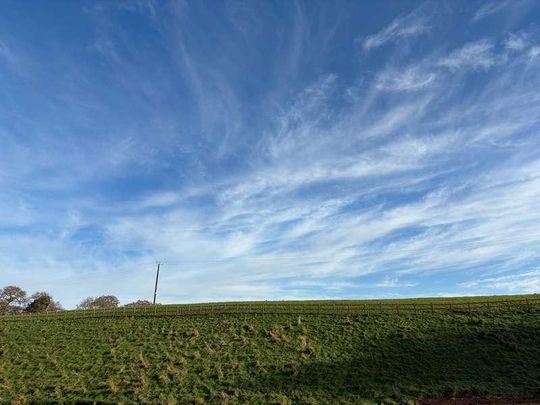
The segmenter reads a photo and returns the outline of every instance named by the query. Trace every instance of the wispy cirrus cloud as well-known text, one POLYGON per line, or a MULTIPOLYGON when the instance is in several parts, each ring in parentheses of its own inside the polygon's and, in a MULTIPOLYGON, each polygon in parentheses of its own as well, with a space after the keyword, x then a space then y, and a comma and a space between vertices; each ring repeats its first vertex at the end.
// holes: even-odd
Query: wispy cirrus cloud
POLYGON ((502 0, 494 1, 486 3, 475 12, 472 18, 472 21, 476 22, 499 12, 503 10, 510 5, 511 2, 502 0))
POLYGON ((510 33, 506 39, 504 40, 504 44, 505 48, 510 50, 517 51, 522 51, 530 46, 531 39, 532 33, 525 31, 514 33, 510 33))
POLYGON ((538 60, 539 56, 540 58, 540 46, 534 46, 530 48, 527 53, 527 56, 530 61, 533 61, 538 60))
POLYGON ((388 43, 399 39, 417 36, 427 31, 431 28, 427 23, 426 18, 418 11, 413 11, 415 12, 395 18, 391 23, 380 31, 376 33, 363 38, 358 38, 364 50, 367 51, 380 47, 388 43))
POLYGON ((496 57, 493 51, 494 45, 490 40, 482 39, 483 40, 474 41, 466 44, 462 47, 453 51, 448 55, 439 61, 438 65, 454 70, 467 69, 488 69, 496 64, 496 57))
POLYGON ((460 284, 465 288, 477 294, 493 294, 501 291, 508 292, 520 292, 537 293, 540 289, 540 270, 534 270, 520 274, 485 278, 460 284))
MULTIPOLYGON (((502 128, 508 117, 501 120, 496 111, 524 106, 525 81, 519 86, 502 80, 492 83, 478 100, 441 113, 449 119, 435 122, 428 118, 437 111, 428 108, 420 113, 421 118, 411 116, 399 126, 407 128, 409 119, 431 136, 398 137, 358 153, 355 160, 363 160, 367 171, 354 171, 353 159, 347 162, 339 145, 358 129, 354 126, 347 131, 344 116, 334 124, 343 132, 331 141, 323 134, 330 130, 324 122, 312 121, 311 109, 324 111, 331 99, 325 96, 336 91, 336 78, 330 86, 325 78, 316 87, 316 103, 311 98, 312 90, 300 94, 305 100, 294 105, 308 106, 309 115, 304 116, 296 109, 296 126, 287 130, 302 135, 304 125, 310 129, 311 138, 294 137, 295 155, 301 165, 279 159, 290 153, 288 148, 274 149, 272 156, 276 159, 232 184, 223 184, 218 212, 205 220, 178 226, 172 218, 189 217, 189 211, 179 216, 168 217, 158 227, 161 232, 169 228, 174 240, 180 238, 173 229, 190 229, 190 241, 198 234, 208 246, 203 249, 222 259, 207 265, 209 274, 230 265, 236 269, 234 273, 223 272, 225 278, 247 285, 268 280, 273 265, 279 264, 280 270, 275 280, 308 275, 312 278, 339 277, 349 281, 366 274, 397 271, 409 274, 437 272, 441 269, 481 267, 497 261, 498 272, 510 271, 515 264, 535 260, 535 253, 523 251, 523 246, 533 243, 539 235, 532 225, 540 218, 530 208, 538 198, 537 155, 522 153, 535 144, 534 138, 523 138, 524 145, 510 144, 502 147, 516 156, 523 166, 515 168, 511 160, 497 171, 479 172, 474 159, 461 168, 453 167, 454 156, 462 156, 464 150, 489 151, 497 138, 509 138, 506 132, 494 133, 488 138, 477 136, 493 127, 502 128), (306 199, 298 195, 298 190, 342 182, 343 196, 335 189, 331 200, 317 193, 306 199), (377 196, 393 192, 398 186, 403 194, 422 192, 423 199, 406 199, 400 204, 385 206, 377 196), (322 170, 306 163, 312 156, 326 156, 330 157, 340 153, 342 163, 328 161, 327 169, 322 170), (429 170, 445 187, 429 191, 433 177, 418 175, 429 170), (217 233, 221 248, 208 240, 210 230, 217 233), (456 180, 471 171, 476 175, 465 183, 456 180), (364 184, 357 195, 346 185, 364 184), (504 99, 492 99, 493 92, 506 95, 504 99), (392 165, 393 171, 381 170, 384 164, 392 165), (463 118, 455 127, 454 115, 463 118), (520 212, 520 218, 512 218, 511 212, 520 212), (356 210, 350 210, 351 204, 360 204, 356 210), (494 115, 485 115, 492 108, 494 115)), ((395 273, 374 284, 414 289, 419 283, 410 281, 399 285, 395 273)), ((533 102, 528 114, 538 120, 538 106, 533 102)), ((279 131, 272 136, 281 142, 291 136, 279 131)), ((129 231, 130 235, 149 227, 135 224, 129 231)), ((445 87, 428 90, 444 98, 445 87)), ((520 67, 508 65, 513 78, 520 67)), ((194 265, 186 258, 186 265, 197 267, 199 259, 193 257, 194 265)), ((531 128, 535 120, 522 122, 523 128, 531 128)), ((187 246, 188 252, 197 252, 202 247, 187 246)), ((163 251, 171 242, 164 241, 158 250, 163 251)), ((295 295, 300 298, 302 288, 295 286, 295 295)), ((389 126, 379 137, 394 130, 389 126)), ((188 257, 193 253, 184 252, 180 257, 188 257)), ((351 151, 356 150, 353 143, 347 146, 351 151)), ((399 103, 393 107, 397 110, 402 107, 399 103)), ((356 143, 365 139, 359 136, 356 143)))
POLYGON ((232 5, 222 10, 205 3, 176 7, 152 2, 152 7, 120 7, 98 2, 75 19, 96 28, 83 42, 59 44, 57 36, 44 31, 40 44, 25 44, 18 54, 33 83, 29 87, 13 69, 3 72, 9 80, 0 80, 0 88, 12 96, 10 103, 0 101, 0 269, 0 284, 21 284, 31 290, 49 289, 69 307, 88 294, 115 293, 125 302, 151 294, 155 260, 165 260, 160 296, 164 302, 253 299, 326 298, 528 292, 538 266, 540 165, 538 129, 540 124, 540 70, 534 56, 537 45, 534 28, 524 23, 500 30, 461 29, 451 8, 437 15, 445 23, 425 37, 429 23, 425 12, 392 12, 384 17, 393 23, 375 34, 362 31, 363 10, 323 9, 311 4, 293 4, 279 15, 276 8, 232 5), (419 47, 402 47, 383 59, 373 51, 357 55, 358 37, 366 51, 417 36, 419 47), (124 21, 138 21, 136 31, 124 21))
POLYGON ((418 283, 411 283, 403 282, 396 276, 385 276, 382 281, 377 284, 376 283, 376 287, 389 288, 393 288, 400 287, 398 288, 407 287, 412 287, 416 285, 418 283))
POLYGON ((433 84, 436 79, 436 73, 432 71, 423 71, 416 67, 410 67, 404 70, 385 72, 377 78, 376 86, 378 89, 392 91, 414 91, 422 89, 433 84))

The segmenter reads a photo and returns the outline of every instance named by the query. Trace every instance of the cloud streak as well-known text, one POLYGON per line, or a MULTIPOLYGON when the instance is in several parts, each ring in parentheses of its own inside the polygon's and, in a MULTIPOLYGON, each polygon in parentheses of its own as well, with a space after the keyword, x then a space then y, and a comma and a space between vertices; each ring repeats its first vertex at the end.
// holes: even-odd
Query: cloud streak
POLYGON ((472 21, 476 22, 480 20, 484 19, 503 10, 511 4, 507 1, 492 1, 494 2, 489 2, 484 5, 477 10, 474 14, 472 21))
POLYGON ((364 50, 367 51, 378 48, 396 40, 417 36, 424 33, 430 29, 430 27, 426 22, 424 17, 420 16, 418 11, 416 11, 396 18, 387 26, 378 32, 363 38, 359 39, 364 50))
POLYGON ((182 302, 263 299, 348 298, 453 294, 533 292, 540 257, 537 250, 540 194, 539 96, 540 70, 536 56, 537 32, 526 23, 486 33, 475 24, 465 34, 449 8, 437 16, 449 26, 433 29, 423 8, 385 15, 386 29, 364 31, 357 27, 364 10, 342 11, 292 3, 290 9, 217 7, 204 3, 173 7, 152 3, 152 7, 119 7, 98 3, 73 19, 96 28, 85 38, 84 59, 79 42, 59 45, 57 36, 45 32, 41 44, 25 44, 17 55, 24 76, 12 69, 4 70, 0 86, 14 101, 0 104, 0 270, 0 283, 50 290, 69 307, 85 296, 114 292, 125 302, 151 295, 155 260, 165 260, 160 296, 163 302, 182 302), (358 40, 366 51, 415 37, 419 47, 393 47, 384 57, 375 52, 358 53, 358 40), (57 79, 57 70, 73 80, 57 79), (124 22, 138 20, 137 30, 124 22), (49 63, 37 51, 44 47, 49 63), (31 85, 20 77, 34 77, 31 85))
POLYGON ((470 69, 476 70, 483 69, 488 69, 496 64, 496 60, 493 52, 493 44, 488 40, 483 39, 466 44, 461 48, 455 50, 445 57, 440 60, 438 64, 451 70, 470 69))

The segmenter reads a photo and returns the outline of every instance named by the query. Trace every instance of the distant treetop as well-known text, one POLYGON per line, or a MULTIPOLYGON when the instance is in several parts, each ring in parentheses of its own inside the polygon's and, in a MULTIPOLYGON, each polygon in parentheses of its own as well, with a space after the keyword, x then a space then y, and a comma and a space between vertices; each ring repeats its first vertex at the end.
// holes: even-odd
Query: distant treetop
POLYGON ((148 305, 153 305, 152 302, 151 302, 147 300, 137 300, 137 301, 130 303, 126 304, 125 307, 143 306, 148 305))
POLYGON ((110 295, 103 295, 105 296, 93 297, 89 297, 83 300, 76 308, 82 309, 105 308, 115 308, 119 306, 119 300, 117 297, 110 295))

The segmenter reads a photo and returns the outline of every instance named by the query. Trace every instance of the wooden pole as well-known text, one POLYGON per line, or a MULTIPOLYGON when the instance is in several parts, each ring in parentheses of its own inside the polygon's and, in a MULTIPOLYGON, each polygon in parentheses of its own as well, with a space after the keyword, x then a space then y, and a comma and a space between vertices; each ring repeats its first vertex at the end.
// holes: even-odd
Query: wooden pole
POLYGON ((153 304, 154 306, 156 303, 157 291, 158 287, 159 275, 160 271, 160 267, 161 263, 158 263, 157 266, 157 270, 155 282, 155 287, 154 291, 153 304))

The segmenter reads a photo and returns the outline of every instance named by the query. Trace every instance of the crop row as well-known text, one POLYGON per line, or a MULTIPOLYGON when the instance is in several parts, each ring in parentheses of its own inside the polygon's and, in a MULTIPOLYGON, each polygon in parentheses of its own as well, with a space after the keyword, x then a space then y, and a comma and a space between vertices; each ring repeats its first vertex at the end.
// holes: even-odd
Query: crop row
POLYGON ((41 319, 103 317, 160 316, 216 315, 223 314, 304 314, 339 315, 347 316, 391 313, 393 314, 428 313, 443 312, 461 314, 484 313, 492 313, 512 311, 540 311, 540 298, 532 298, 531 299, 513 300, 444 303, 433 302, 429 303, 372 303, 348 301, 294 302, 248 302, 169 305, 150 305, 146 306, 66 311, 37 314, 14 315, 0 317, 0 320, 41 319))

